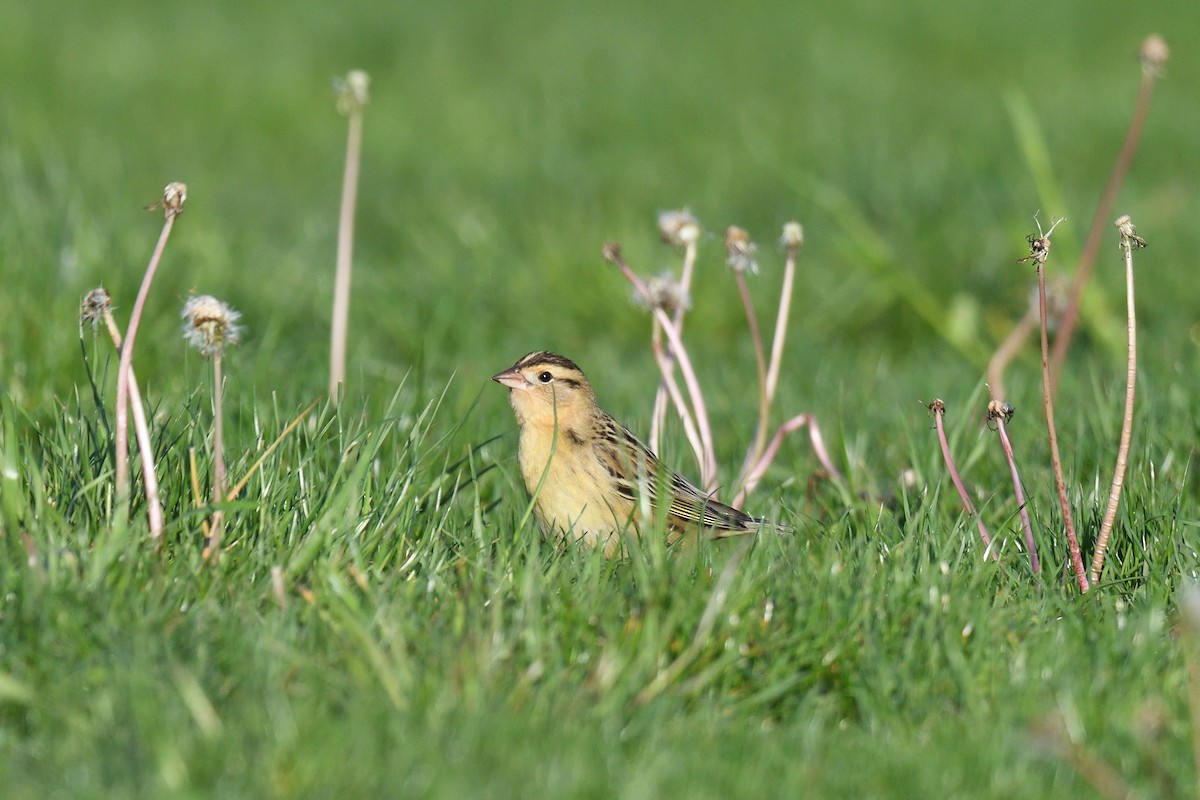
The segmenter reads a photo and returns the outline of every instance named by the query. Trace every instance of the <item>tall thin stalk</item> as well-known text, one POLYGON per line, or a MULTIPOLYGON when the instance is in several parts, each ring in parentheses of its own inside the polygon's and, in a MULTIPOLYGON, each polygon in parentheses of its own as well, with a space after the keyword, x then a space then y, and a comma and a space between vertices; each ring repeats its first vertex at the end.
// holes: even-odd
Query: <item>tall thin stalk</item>
POLYGON ((1127 214, 1114 221, 1120 232, 1120 245, 1124 253, 1127 291, 1127 378, 1123 421, 1115 467, 1108 502, 1091 564, 1090 579, 1093 583, 1098 581, 1103 567, 1110 536, 1114 525, 1128 462, 1128 453, 1132 431, 1136 382, 1136 324, 1134 294, 1133 249, 1146 247, 1146 242, 1136 235, 1131 219, 1127 214))
POLYGON ((945 411, 945 404, 941 399, 936 399, 929 404, 929 408, 934 416, 936 430, 944 460, 953 483, 968 514, 975 518, 980 538, 985 551, 994 560, 998 560, 1000 555, 991 548, 992 541, 986 528, 967 492, 953 460, 944 428, 943 419, 945 411))
POLYGON ((223 532, 224 512, 219 506, 226 501, 227 474, 224 456, 223 431, 223 383, 222 360, 226 347, 239 344, 242 329, 236 323, 240 315, 226 304, 213 297, 205 295, 190 298, 182 311, 185 339, 211 360, 213 388, 212 482, 211 495, 214 508, 204 557, 214 563, 218 560, 223 532))
POLYGON ((1039 236, 1029 236, 1030 255, 1020 261, 1034 261, 1038 278, 1040 331, 1042 358, 1043 396, 1045 416, 1051 452, 1051 457, 1058 497, 1063 515, 1071 565, 1081 592, 1087 592, 1090 587, 1070 509, 1070 504, 1063 475, 1061 459, 1054 420, 1053 396, 1050 379, 1046 305, 1045 266, 1050 247, 1050 236, 1062 218, 1052 224, 1050 230, 1043 233, 1039 227, 1039 236))
POLYGON ((1032 573, 1036 574, 1040 572, 1040 561, 1020 477, 1016 464, 1012 446, 1006 430, 1007 423, 1011 420, 1015 412, 1011 404, 992 399, 988 407, 988 417, 995 425, 1010 471, 1027 551, 1029 555, 1032 573))
MULTIPOLYGON (((137 443, 141 459, 151 538, 157 542, 161 540, 165 524, 162 510, 152 443, 145 414, 145 409, 134 371, 131 366, 129 376, 130 409, 137 443)), ((119 356, 122 344, 122 336, 112 313, 111 299, 106 289, 98 288, 88 292, 81 306, 81 320, 95 325, 102 321, 119 356)))
MULTIPOLYGON (((683 249, 684 255, 678 287, 679 296, 686 299, 689 295, 697 256, 697 246, 701 231, 698 220, 686 209, 661 213, 658 218, 660 236, 664 242, 674 247, 683 249)), ((665 374, 657 389, 651 416, 649 443, 652 451, 659 452, 660 438, 666 419, 668 389, 665 374)), ((689 304, 685 300, 674 305, 669 312, 678 331, 682 333, 684 317, 689 304)), ((673 372, 675 360, 669 349, 665 352, 667 372, 673 372)), ((651 338, 661 346, 660 327, 654 320, 651 338)))
POLYGON ((120 517, 124 520, 127 514, 129 495, 128 437, 130 390, 133 351, 139 324, 146 302, 149 290, 176 218, 182 211, 187 198, 187 185, 180 182, 171 182, 164 188, 163 197, 158 206, 163 209, 165 218, 164 224, 142 280, 122 343, 118 370, 115 419, 116 494, 120 517))
POLYGON ((363 109, 369 100, 368 89, 369 79, 367 73, 356 70, 347 74, 346 78, 338 83, 338 108, 348 119, 348 132, 339 218, 334 296, 331 326, 330 380, 329 389, 331 400, 337 402, 340 388, 345 384, 346 350, 351 282, 353 236, 358 180, 361 155, 363 109))
MULTIPOLYGON (((708 493, 717 489, 715 451, 707 408, 697 376, 679 331, 661 303, 656 303, 655 295, 651 288, 625 263, 618 244, 610 243, 605 245, 602 252, 605 259, 617 266, 650 308, 652 314, 666 336, 670 347, 674 353, 691 402, 696 430, 701 446, 701 452, 697 454, 701 476, 701 485, 708 493)), ((665 379, 668 369, 662 364, 665 379)))

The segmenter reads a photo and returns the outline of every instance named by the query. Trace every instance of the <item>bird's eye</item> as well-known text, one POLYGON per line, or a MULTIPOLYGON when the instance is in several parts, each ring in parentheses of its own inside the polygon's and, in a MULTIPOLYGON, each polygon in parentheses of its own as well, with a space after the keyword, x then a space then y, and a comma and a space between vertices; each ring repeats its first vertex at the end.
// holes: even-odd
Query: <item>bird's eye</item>
POLYGON ((538 381, 544 384, 550 383, 553 379, 552 373, 548 371, 541 371, 537 377, 538 381))

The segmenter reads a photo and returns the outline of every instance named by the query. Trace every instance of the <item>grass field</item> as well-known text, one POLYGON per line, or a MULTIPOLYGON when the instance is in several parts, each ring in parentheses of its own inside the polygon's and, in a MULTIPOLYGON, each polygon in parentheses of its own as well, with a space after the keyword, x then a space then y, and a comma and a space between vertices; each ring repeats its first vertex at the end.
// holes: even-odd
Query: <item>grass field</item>
MULTIPOLYGON (((1200 566, 1198 226, 1200 19, 1192 2, 943 4, 656 3, 351 3, 48 3, 0 4, 0 784, 4 797, 970 797, 1197 797, 1200 638, 1178 609, 1200 566), (748 506, 794 527, 793 535, 763 535, 739 562, 736 542, 671 553, 653 541, 622 561, 551 546, 529 525, 505 393, 486 379, 528 351, 547 347, 576 359, 596 382, 603 406, 644 435, 657 378, 646 317, 600 249, 614 240, 643 275, 678 267, 679 255, 658 241, 656 213, 687 205, 705 227, 686 335, 711 407, 723 480, 732 480, 754 426, 754 358, 719 232, 738 223, 758 239, 761 274, 751 281, 760 318, 773 319, 783 259, 773 244, 790 218, 806 229, 776 417, 813 411, 849 483, 809 483, 818 466, 801 433, 788 442, 748 506), (1030 341, 1008 373, 1014 437, 1045 572, 1030 574, 1003 454, 983 422, 985 360, 1024 311, 1033 282, 1025 235, 1061 215, 1047 272, 1070 275, 1129 120, 1140 79, 1137 45, 1154 32, 1174 47, 1118 204, 1151 245, 1138 255, 1139 382, 1130 467, 1103 582, 1082 597, 1070 579, 1041 406, 1038 350, 1030 341), (149 407, 168 527, 161 548, 152 546, 139 494, 127 526, 114 508, 112 422, 117 366, 108 338, 78 326, 79 299, 102 283, 126 320, 163 217, 143 210, 174 179, 190 187, 143 317, 134 363, 149 407), (244 343, 226 357, 226 456, 235 480, 312 400, 322 400, 227 506, 226 552, 215 567, 201 558, 208 506, 194 499, 189 448, 206 496, 212 431, 208 362, 183 344, 178 313, 191 291, 217 295, 243 313, 244 343), (334 254, 346 121, 336 113, 331 81, 355 67, 371 74, 356 234, 348 385, 340 407, 325 403, 334 254), (924 402, 944 398, 952 448, 1003 556, 988 560, 947 476, 924 402)), ((1074 516, 1089 555, 1104 511, 1121 422, 1125 376, 1124 283, 1115 230, 1109 228, 1057 401, 1058 427, 1074 516)), ((665 460, 694 474, 681 431, 671 428, 665 460)))

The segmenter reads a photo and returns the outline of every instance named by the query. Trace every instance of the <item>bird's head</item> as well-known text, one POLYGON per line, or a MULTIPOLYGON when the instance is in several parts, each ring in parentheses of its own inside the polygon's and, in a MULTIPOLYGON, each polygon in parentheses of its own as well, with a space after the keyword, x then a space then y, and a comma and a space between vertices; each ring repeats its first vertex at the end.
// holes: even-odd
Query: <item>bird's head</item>
POLYGON ((590 415, 594 410, 595 402, 593 390, 579 367, 569 359, 548 351, 537 351, 524 356, 508 369, 493 376, 493 380, 509 388, 510 401, 520 423, 549 428, 571 424, 582 415, 590 415))

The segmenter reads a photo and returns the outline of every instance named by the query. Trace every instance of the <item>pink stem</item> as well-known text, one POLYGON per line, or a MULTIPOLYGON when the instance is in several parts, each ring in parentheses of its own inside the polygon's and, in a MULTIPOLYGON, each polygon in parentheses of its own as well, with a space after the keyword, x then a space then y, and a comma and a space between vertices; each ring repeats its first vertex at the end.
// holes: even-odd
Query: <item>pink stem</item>
POLYGON ((952 457, 943 424, 944 404, 939 400, 935 400, 932 406, 937 431, 942 453, 950 475, 962 502, 969 515, 974 516, 976 520, 980 537, 986 553, 990 553, 993 560, 999 560, 998 554, 991 549, 991 539, 981 518, 978 514, 962 482, 952 457))
POLYGON ((997 429, 1009 466, 1023 529, 1024 540, 1029 554, 1032 572, 1036 574, 1040 572, 1040 562, 1028 512, 1027 505, 1009 437, 1008 437, 1003 417, 995 418, 997 429))
POLYGON ((845 480, 830 459, 814 415, 806 412, 788 420, 780 426, 758 460, 749 471, 743 484, 732 504, 736 508, 740 508, 750 494, 757 485, 776 456, 784 438, 791 433, 807 425, 809 429, 812 446, 815 454, 827 473, 840 482, 845 480))
POLYGON ((1136 382, 1136 331, 1132 245, 1127 241, 1124 246, 1127 284, 1127 320, 1128 340, 1127 381, 1123 422, 1116 463, 1108 503, 1096 545, 1090 572, 1090 580, 1094 583, 1098 581, 1104 564, 1109 540, 1114 525, 1128 462, 1128 453, 1132 432, 1133 412, 1136 382))
POLYGON ((118 503, 122 504, 128 500, 129 489, 128 440, 129 398, 129 385, 132 368, 132 355, 138 328, 150 287, 178 212, 168 211, 158 240, 139 289, 122 344, 119 362, 115 416, 116 476, 116 490, 118 503))

